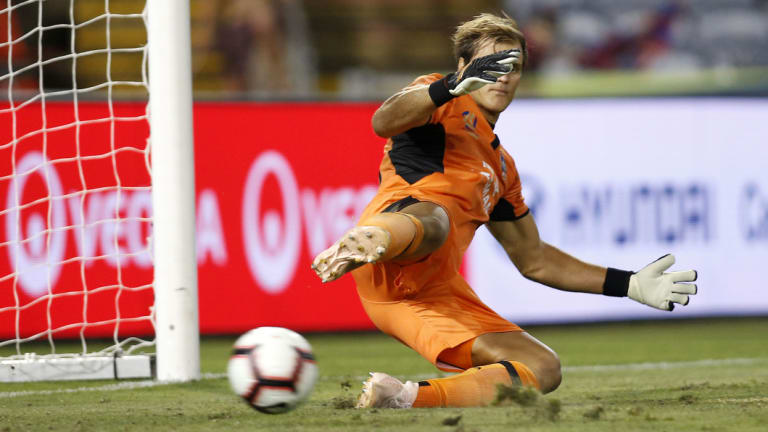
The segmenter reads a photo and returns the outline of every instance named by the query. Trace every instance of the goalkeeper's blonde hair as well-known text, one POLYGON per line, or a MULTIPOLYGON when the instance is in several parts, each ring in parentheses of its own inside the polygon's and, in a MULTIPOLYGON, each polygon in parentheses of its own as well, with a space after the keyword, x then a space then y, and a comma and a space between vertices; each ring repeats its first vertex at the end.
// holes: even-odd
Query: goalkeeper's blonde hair
POLYGON ((525 37, 519 28, 516 21, 504 12, 501 12, 503 16, 499 16, 488 13, 483 13, 459 25, 452 36, 456 60, 463 59, 465 63, 468 63, 482 43, 488 40, 496 42, 506 42, 519 41, 523 52, 523 64, 527 63, 527 51, 525 37))

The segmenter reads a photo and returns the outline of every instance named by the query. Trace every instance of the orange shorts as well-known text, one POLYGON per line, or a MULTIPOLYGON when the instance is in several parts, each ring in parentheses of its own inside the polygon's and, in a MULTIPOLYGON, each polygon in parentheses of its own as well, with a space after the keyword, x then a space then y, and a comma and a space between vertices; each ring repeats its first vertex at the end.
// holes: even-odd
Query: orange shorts
MULTIPOLYGON (((409 266, 389 262, 363 266, 353 272, 364 309, 377 327, 413 349, 440 369, 455 372, 471 367, 471 349, 461 349, 460 345, 486 333, 517 331, 523 331, 520 327, 504 319, 483 303, 460 274, 456 273, 452 276, 416 289, 400 289, 392 283, 382 292, 382 273, 409 272, 409 266)), ((402 278, 395 274, 394 281, 402 278)), ((387 280, 393 279, 383 276, 387 280)))

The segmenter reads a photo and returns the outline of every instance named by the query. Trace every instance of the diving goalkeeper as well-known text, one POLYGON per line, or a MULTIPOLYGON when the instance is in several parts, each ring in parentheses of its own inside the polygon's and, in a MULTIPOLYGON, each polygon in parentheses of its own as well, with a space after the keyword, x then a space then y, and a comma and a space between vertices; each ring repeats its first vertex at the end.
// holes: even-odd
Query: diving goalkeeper
POLYGON ((482 14, 458 26, 452 38, 458 63, 456 73, 424 75, 384 102, 371 119, 375 133, 388 139, 380 167, 380 190, 365 209, 357 226, 315 258, 312 267, 325 283, 352 271, 364 309, 378 328, 412 348, 443 371, 461 372, 446 378, 404 383, 384 373, 373 373, 365 383, 357 407, 390 407, 395 408, 485 405, 494 400, 497 384, 531 386, 545 392, 555 391, 561 380, 561 365, 553 350, 485 305, 459 273, 462 257, 479 226, 486 225, 524 277, 561 290, 625 297, 658 309, 671 311, 675 304, 686 305, 696 290, 696 271, 664 272, 675 262, 672 255, 663 256, 636 273, 585 263, 541 240, 534 220, 523 199, 516 163, 493 132, 496 121, 513 99, 526 61, 525 38, 511 17, 482 14))

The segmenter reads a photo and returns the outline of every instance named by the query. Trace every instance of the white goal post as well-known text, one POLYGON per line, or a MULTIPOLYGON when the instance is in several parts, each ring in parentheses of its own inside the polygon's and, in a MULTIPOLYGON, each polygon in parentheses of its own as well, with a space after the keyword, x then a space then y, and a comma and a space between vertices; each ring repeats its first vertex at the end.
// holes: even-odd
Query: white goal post
MULTIPOLYGON (((125 13, 125 6, 140 3, 121 0, 57 0, 58 5, 68 3, 68 18, 61 22, 46 22, 46 0, 0 0, 0 31, 0 52, 8 54, 0 71, 0 94, 7 93, 7 100, 0 107, 0 219, 0 239, 0 382, 154 377, 162 381, 187 381, 200 379, 197 277, 195 238, 195 208, 190 25, 189 0, 147 0, 142 11, 125 13), (144 22, 146 42, 130 47, 114 36, 119 22, 144 22), (47 88, 48 68, 64 63, 71 72, 71 89, 47 88), (105 64, 104 82, 80 82, 81 67, 98 58, 105 64), (68 52, 50 52, 45 45, 49 32, 70 31, 68 52), (139 89, 146 103, 123 103, 113 96, 122 88, 139 89), (136 79, 115 78, 123 64, 137 63, 140 70, 136 79), (90 167, 105 162, 113 171, 109 181, 89 173, 90 167), (105 47, 90 47, 84 42, 95 31, 104 31, 105 47), (57 342, 74 337, 82 348, 74 352, 57 349, 57 342), (105 349, 100 338, 91 344, 89 334, 112 338, 105 349), (19 25, 30 16, 36 19, 37 26, 19 25), (93 310, 96 304, 110 304, 103 310, 93 310), (31 344, 37 352, 27 352, 31 344), (66 310, 65 318, 56 315, 66 310)), ((129 91, 133 100, 137 90, 129 91)))
POLYGON ((147 0, 150 95, 150 117, 152 141, 154 228, 155 289, 157 349, 157 373, 160 380, 183 381, 200 378, 197 278, 195 235, 194 161, 192 127, 192 99, 190 13, 188 0, 147 0))

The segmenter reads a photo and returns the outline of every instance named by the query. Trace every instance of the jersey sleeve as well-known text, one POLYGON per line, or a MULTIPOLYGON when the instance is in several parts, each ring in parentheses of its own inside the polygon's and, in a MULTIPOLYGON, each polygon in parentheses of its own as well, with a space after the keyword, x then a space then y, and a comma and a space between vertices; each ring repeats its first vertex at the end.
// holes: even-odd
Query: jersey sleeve
MULTIPOLYGON (((436 73, 431 73, 433 74, 418 76, 413 82, 403 89, 403 91, 407 91, 416 88, 428 86, 432 83, 443 78, 443 75, 436 73)), ((428 123, 433 124, 440 123, 443 118, 448 114, 455 100, 455 98, 439 107, 433 112, 428 123)))
POLYGON ((499 201, 489 215, 490 221, 512 221, 524 217, 530 212, 525 202, 522 193, 522 184, 514 160, 505 153, 505 162, 507 165, 507 176, 506 180, 507 188, 499 201))
POLYGON ((409 90, 413 88, 424 87, 422 86, 427 86, 443 77, 442 75, 437 73, 432 74, 419 76, 410 84, 402 90, 409 90))

